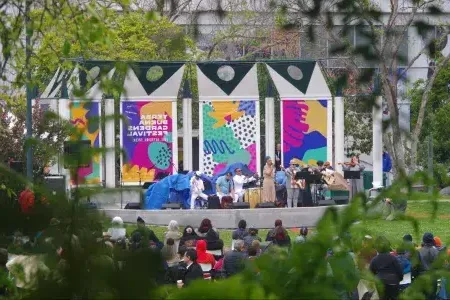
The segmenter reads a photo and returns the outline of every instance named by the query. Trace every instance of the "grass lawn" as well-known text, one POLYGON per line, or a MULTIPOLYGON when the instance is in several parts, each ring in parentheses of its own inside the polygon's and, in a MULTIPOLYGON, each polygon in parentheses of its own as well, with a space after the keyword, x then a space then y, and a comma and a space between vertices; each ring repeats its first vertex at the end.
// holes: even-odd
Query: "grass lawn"
MULTIPOLYGON (((374 220, 364 221, 361 225, 371 236, 384 235, 390 239, 393 243, 397 244, 401 239, 404 234, 409 233, 413 235, 415 242, 420 244, 421 238, 424 232, 432 232, 435 236, 439 236, 445 244, 450 244, 450 202, 445 201, 439 202, 436 218, 432 220, 432 204, 428 202, 416 201, 408 201, 407 215, 413 217, 419 221, 419 236, 415 236, 413 225, 408 221, 396 221, 374 220)), ((232 230, 219 230, 221 239, 223 240, 226 248, 231 247, 231 236, 232 230)), ((167 227, 156 226, 149 226, 162 241, 165 232, 167 227)), ((292 239, 298 235, 298 229, 288 229, 289 233, 292 239)), ((268 229, 260 229, 259 236, 263 239, 265 239, 268 229)), ((135 225, 127 224, 127 231, 129 235, 136 227, 135 225)))

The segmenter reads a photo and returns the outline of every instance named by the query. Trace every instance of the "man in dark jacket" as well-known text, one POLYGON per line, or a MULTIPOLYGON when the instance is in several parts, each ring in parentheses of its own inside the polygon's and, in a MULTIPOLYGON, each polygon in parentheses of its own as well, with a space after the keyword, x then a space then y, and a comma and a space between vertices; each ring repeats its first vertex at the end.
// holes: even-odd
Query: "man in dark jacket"
MULTIPOLYGON (((433 263, 438 259, 439 251, 435 247, 434 237, 432 233, 427 232, 423 236, 422 242, 422 246, 418 252, 419 260, 419 264, 414 270, 414 277, 419 276, 432 269, 433 263)), ((437 288, 437 280, 433 277, 432 284, 432 291, 424 290, 425 299, 435 299, 436 292, 437 288)))
POLYGON ((147 227, 146 226, 145 222, 141 217, 137 217, 137 229, 132 232, 131 236, 132 236, 136 233, 139 232, 142 238, 142 243, 144 247, 147 247, 147 244, 149 244, 148 246, 154 245, 160 249, 164 246, 163 245, 159 240, 153 231, 147 227))
POLYGON ((386 178, 386 186, 388 186, 388 188, 391 184, 390 171, 391 173, 392 167, 392 160, 388 152, 384 151, 383 152, 382 156, 383 162, 382 160, 383 173, 385 174, 386 178))
POLYGON ((238 273, 243 270, 245 265, 244 264, 247 257, 247 256, 244 251, 244 241, 240 240, 237 240, 234 245, 234 250, 230 252, 227 253, 224 257, 223 268, 227 276, 232 276, 238 273))
POLYGON ((388 241, 385 237, 379 237, 376 242, 378 254, 370 263, 370 269, 372 273, 378 277, 384 286, 384 295, 383 299, 397 299, 399 292, 399 285, 403 278, 403 269, 396 257, 390 254, 390 245, 388 241))
POLYGON ((185 254, 184 259, 185 262, 187 266, 186 271, 184 278, 184 285, 188 285, 195 280, 204 278, 203 277, 203 272, 200 266, 196 261, 197 261, 197 255, 196 250, 192 249, 188 249, 185 254))

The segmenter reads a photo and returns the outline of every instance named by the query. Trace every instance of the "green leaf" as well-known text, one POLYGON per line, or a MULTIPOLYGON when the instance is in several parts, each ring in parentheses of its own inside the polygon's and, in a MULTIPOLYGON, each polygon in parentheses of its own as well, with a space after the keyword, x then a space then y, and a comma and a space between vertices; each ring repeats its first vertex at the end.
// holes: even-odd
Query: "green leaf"
POLYGON ((63 49, 63 54, 64 56, 68 56, 70 52, 71 46, 71 45, 67 40, 64 42, 63 49))

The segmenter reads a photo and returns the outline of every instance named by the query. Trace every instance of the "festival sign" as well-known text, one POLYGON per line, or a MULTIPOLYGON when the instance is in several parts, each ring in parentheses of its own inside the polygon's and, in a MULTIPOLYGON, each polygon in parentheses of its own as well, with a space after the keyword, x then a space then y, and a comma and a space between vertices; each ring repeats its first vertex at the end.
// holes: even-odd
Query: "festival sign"
MULTIPOLYGON (((100 104, 96 101, 69 101, 70 123, 78 130, 79 134, 70 138, 73 142, 75 140, 88 141, 91 148, 100 148, 101 146, 100 121, 99 123, 100 115, 100 104)), ((74 176, 71 176, 71 184, 97 185, 102 183, 101 158, 101 154, 97 153, 90 159, 89 164, 84 167, 78 168, 77 175, 78 182, 75 182, 74 176)))
POLYGON ((153 181, 159 177, 172 174, 174 162, 174 144, 172 139, 173 133, 176 128, 173 123, 173 106, 176 106, 176 102, 170 101, 156 101, 145 100, 141 101, 121 101, 121 112, 123 116, 123 120, 121 128, 121 143, 124 151, 121 162, 122 183, 132 185, 141 184, 145 182, 153 181))
POLYGON ((203 171, 206 175, 211 176, 218 173, 228 165, 235 163, 241 163, 246 164, 251 171, 257 172, 259 129, 258 101, 252 100, 214 100, 201 103, 203 148, 203 171))
POLYGON ((281 123, 282 132, 281 136, 283 156, 283 165, 287 168, 291 159, 299 159, 303 164, 316 165, 317 161, 327 161, 327 135, 328 123, 327 118, 328 100, 310 100, 282 99, 282 125, 281 123))

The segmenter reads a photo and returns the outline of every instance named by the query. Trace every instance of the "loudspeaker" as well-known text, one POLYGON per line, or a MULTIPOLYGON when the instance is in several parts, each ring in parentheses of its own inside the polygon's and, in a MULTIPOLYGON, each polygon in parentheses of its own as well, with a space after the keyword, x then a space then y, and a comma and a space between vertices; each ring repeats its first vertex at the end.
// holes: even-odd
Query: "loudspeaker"
POLYGON ((161 208, 162 210, 171 209, 181 209, 181 204, 179 203, 167 203, 163 204, 161 208))
POLYGON ((147 189, 152 185, 156 183, 153 181, 151 182, 145 182, 142 187, 142 189, 147 189))
POLYGON ((91 148, 91 142, 88 140, 84 140, 80 141, 68 141, 64 142, 64 154, 66 155, 66 159, 64 162, 64 167, 66 168, 73 167, 77 167, 82 168, 89 167, 90 163, 90 156, 82 152, 85 152, 91 148))
POLYGON ((256 206, 256 208, 276 208, 275 203, 271 202, 264 202, 262 203, 258 203, 256 206))
POLYGON ((139 202, 130 202, 125 205, 124 209, 129 209, 140 210, 141 208, 141 206, 139 202))
POLYGON ((237 202, 232 204, 232 209, 249 209, 250 207, 250 203, 248 202, 237 202))
POLYGON ((66 192, 66 183, 65 176, 47 176, 45 177, 44 178, 45 186, 49 191, 50 193, 54 195, 59 194, 65 194, 66 192))
POLYGON ((209 196, 208 197, 208 209, 221 209, 221 206, 219 197, 216 195, 211 195, 209 196))

